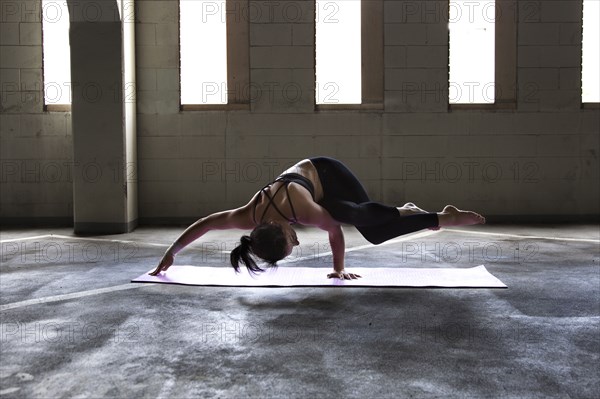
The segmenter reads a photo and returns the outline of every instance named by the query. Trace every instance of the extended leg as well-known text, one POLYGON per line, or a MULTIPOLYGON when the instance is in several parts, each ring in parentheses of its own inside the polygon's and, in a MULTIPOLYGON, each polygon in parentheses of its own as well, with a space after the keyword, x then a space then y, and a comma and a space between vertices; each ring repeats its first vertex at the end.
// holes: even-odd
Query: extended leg
POLYGON ((446 206, 440 213, 428 213, 409 202, 400 208, 393 207, 371 201, 363 186, 347 167, 339 161, 331 158, 321 157, 311 159, 317 170, 324 190, 325 199, 320 204, 329 211, 333 218, 343 223, 354 225, 370 243, 378 244, 401 235, 428 228, 435 229, 441 226, 449 226, 482 223, 486 220, 476 213, 461 211, 452 206, 446 206))

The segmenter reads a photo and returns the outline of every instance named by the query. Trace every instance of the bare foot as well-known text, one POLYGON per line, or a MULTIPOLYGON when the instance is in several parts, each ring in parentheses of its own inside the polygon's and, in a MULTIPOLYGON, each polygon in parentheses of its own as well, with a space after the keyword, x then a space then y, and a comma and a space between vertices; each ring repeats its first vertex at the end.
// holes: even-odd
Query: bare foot
POLYGON ((485 218, 477 213, 469 211, 460 210, 455 207, 451 205, 448 205, 443 208, 442 212, 438 213, 439 221, 439 226, 460 226, 464 225, 485 224, 485 218))

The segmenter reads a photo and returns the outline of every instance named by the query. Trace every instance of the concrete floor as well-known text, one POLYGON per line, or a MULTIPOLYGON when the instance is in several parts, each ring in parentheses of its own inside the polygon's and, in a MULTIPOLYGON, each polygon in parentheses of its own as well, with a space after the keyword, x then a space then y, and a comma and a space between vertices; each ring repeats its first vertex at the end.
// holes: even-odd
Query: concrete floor
MULTIPOLYGON (((252 288, 232 288, 129 284, 130 279, 154 267, 167 247, 184 228, 139 228, 132 234, 95 237, 71 237, 71 229, 15 229, 2 231, 2 262, 0 272, 0 397, 9 398, 112 397, 116 398, 263 397, 333 397, 338 398, 421 397, 549 397, 600 398, 600 268, 599 225, 488 225, 444 231, 385 245, 348 252, 347 267, 471 267, 484 263, 490 272, 507 284, 509 289, 252 288)), ((227 254, 220 251, 231 249, 239 232, 212 232, 179 254, 177 264, 227 266, 227 254)), ((326 234, 315 230, 299 230, 300 250, 292 256, 303 260, 280 265, 282 267, 330 265, 326 234)), ((366 244, 354 229, 346 228, 348 249, 366 244)))

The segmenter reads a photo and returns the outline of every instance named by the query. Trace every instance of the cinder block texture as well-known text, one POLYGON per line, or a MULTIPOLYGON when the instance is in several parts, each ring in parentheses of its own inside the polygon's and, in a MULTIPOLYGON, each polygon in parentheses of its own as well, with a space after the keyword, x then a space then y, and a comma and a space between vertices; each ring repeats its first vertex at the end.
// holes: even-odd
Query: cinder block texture
MULTIPOLYGON (((518 95, 515 109, 448 109, 448 1, 384 1, 383 21, 385 110, 370 111, 316 111, 314 103, 315 1, 249 1, 249 13, 236 16, 247 21, 251 101, 247 110, 180 111, 179 99, 178 1, 137 0, 136 5, 136 48, 139 215, 146 220, 192 218, 245 203, 255 191, 300 158, 326 154, 343 160, 358 175, 374 199, 392 203, 411 201, 434 210, 448 202, 489 215, 598 215, 597 193, 600 116, 598 110, 581 108, 581 1, 518 1, 516 70, 518 95)), ((71 113, 43 113, 41 29, 39 1, 12 2, 19 9, 2 8, 0 47, 2 180, 1 217, 68 217, 73 214, 71 182, 50 180, 83 171, 72 166, 71 113)))

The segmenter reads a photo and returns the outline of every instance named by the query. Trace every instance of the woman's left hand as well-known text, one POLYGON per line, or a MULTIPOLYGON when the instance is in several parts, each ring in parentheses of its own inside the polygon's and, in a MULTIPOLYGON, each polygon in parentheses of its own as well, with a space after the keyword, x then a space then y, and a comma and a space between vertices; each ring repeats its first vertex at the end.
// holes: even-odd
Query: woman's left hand
POLYGON ((329 278, 337 278, 347 280, 349 280, 361 278, 361 276, 357 274, 353 273, 349 273, 344 270, 341 271, 332 273, 331 273, 326 276, 329 278))
POLYGON ((153 272, 152 272, 148 274, 152 276, 156 276, 162 271, 166 271, 173 264, 174 260, 174 255, 169 251, 168 250, 165 254, 157 267, 153 272))

